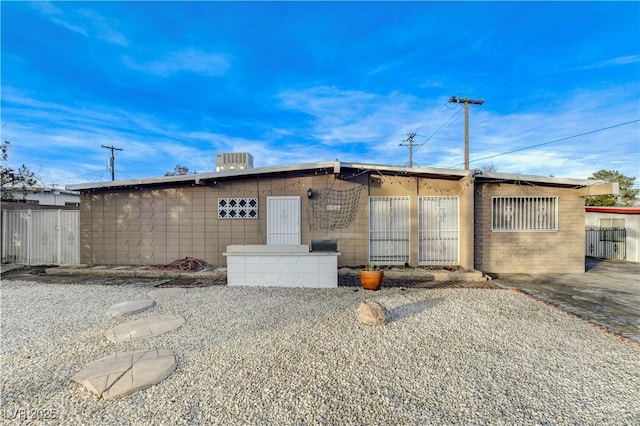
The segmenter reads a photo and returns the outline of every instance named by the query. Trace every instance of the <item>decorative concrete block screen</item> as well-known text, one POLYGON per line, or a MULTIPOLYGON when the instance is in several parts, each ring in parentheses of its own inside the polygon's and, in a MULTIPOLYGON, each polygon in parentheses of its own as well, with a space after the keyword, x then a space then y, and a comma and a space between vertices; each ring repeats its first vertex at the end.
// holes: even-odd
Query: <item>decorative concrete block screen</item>
POLYGON ((258 219, 258 198, 218 198, 218 219, 258 219))

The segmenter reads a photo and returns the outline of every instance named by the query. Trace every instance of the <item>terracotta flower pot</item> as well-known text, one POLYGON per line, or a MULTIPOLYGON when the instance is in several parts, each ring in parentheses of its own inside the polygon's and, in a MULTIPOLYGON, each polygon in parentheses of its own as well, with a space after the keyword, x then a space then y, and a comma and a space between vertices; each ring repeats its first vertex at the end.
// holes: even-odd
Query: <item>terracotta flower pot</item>
POLYGON ((363 270, 359 272, 359 276, 362 287, 367 290, 379 290, 384 276, 384 271, 380 270, 376 270, 372 271, 363 270))

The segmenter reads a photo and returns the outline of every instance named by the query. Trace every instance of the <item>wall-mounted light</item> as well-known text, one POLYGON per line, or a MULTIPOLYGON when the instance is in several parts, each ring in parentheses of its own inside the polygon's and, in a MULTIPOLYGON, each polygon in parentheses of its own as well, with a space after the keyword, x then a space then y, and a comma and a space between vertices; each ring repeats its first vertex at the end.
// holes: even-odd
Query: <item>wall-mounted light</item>
POLYGON ((307 196, 309 199, 313 198, 313 192, 311 188, 310 187, 307 191, 307 196))

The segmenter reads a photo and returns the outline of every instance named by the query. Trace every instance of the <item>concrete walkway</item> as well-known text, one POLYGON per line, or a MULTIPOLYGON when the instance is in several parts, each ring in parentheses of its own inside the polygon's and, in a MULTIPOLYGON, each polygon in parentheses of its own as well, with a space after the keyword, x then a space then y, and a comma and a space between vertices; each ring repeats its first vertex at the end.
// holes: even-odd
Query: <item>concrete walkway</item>
POLYGON ((585 274, 501 274, 492 282, 507 288, 515 288, 540 300, 547 302, 636 343, 640 343, 640 264, 636 263, 618 262, 587 258, 585 274))

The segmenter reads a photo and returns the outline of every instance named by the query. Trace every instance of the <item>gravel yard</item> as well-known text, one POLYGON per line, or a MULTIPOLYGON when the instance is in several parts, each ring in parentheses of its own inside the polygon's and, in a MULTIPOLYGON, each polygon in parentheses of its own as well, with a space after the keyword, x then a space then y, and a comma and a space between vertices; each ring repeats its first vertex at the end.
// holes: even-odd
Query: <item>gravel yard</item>
POLYGON ((634 424, 640 416, 640 348, 608 335, 580 320, 519 293, 508 290, 389 288, 374 293, 348 287, 329 289, 246 288, 219 286, 190 288, 184 297, 160 299, 152 310, 126 318, 109 318, 104 311, 115 303, 147 297, 148 285, 98 285, 4 281, 0 287, 0 304, 2 319, 2 368, 0 398, 3 424, 20 424, 20 418, 47 424, 366 424, 573 424, 589 425, 634 424), (116 352, 151 348, 171 349, 178 354, 178 367, 172 375, 153 387, 116 400, 101 400, 69 378, 91 361, 116 352), (112 344, 104 335, 107 328, 151 314, 179 314, 188 321, 179 330, 148 340, 123 344, 112 344), (354 309, 362 300, 378 300, 390 310, 390 323, 380 327, 363 326, 355 319, 354 309))

